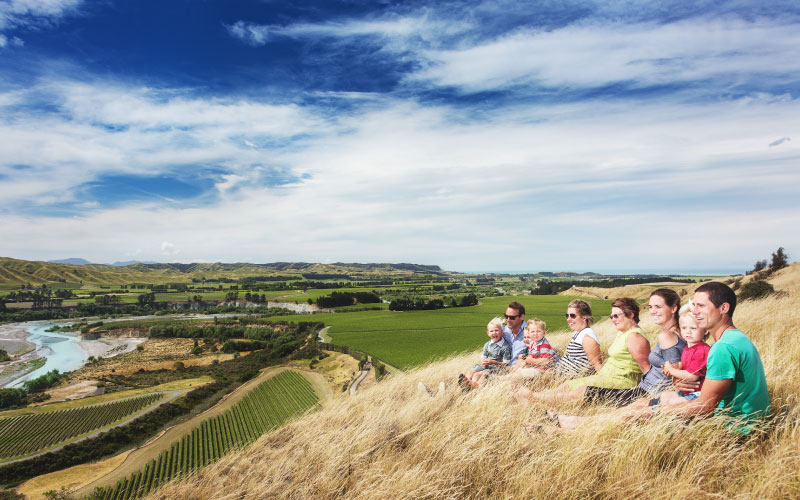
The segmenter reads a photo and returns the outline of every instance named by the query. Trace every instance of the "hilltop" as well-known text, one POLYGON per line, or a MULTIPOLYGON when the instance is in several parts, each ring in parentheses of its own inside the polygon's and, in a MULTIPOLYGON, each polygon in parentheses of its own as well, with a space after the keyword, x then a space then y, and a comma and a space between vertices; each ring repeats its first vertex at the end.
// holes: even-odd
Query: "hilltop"
MULTIPOLYGON (((797 451, 800 422, 799 383, 795 371, 800 357, 800 339, 792 332, 800 318, 797 308, 800 263, 779 271, 770 280, 779 293, 758 301, 743 301, 737 308, 734 322, 754 340, 764 361, 775 418, 767 431, 744 441, 725 431, 718 418, 686 424, 661 415, 644 424, 626 425, 603 416, 572 434, 527 434, 521 424, 542 419, 542 407, 527 408, 511 401, 507 382, 463 395, 454 383, 456 375, 473 363, 478 353, 448 359, 405 374, 397 375, 354 397, 330 402, 319 412, 305 417, 190 477, 172 483, 151 495, 149 499, 229 498, 424 498, 433 499, 478 498, 763 498, 795 498, 800 490, 800 456, 797 451), (448 387, 434 398, 417 390, 418 380, 434 387, 443 380, 448 387)), ((600 406, 556 407, 560 411, 590 416, 603 410, 600 406)), ((596 325, 605 347, 614 333, 611 325, 606 320, 596 325)), ((567 331, 547 334, 555 346, 562 350, 567 341, 567 331)), ((641 323, 649 331, 654 327, 645 312, 641 323)), ((536 386, 550 385, 552 381, 540 380, 536 386)), ((615 290, 607 290, 610 296, 618 296, 615 290)))
POLYGON ((21 285, 27 284, 36 285, 57 282, 105 285, 124 283, 149 283, 160 284, 172 282, 187 282, 193 280, 237 279, 247 277, 280 277, 284 279, 369 279, 385 277, 405 277, 419 275, 443 275, 452 274, 441 270, 439 266, 402 263, 395 264, 385 263, 339 263, 327 264, 295 262, 280 262, 263 264, 241 263, 160 263, 150 264, 140 263, 124 266, 97 264, 68 264, 49 262, 21 260, 0 256, 0 284, 21 285))

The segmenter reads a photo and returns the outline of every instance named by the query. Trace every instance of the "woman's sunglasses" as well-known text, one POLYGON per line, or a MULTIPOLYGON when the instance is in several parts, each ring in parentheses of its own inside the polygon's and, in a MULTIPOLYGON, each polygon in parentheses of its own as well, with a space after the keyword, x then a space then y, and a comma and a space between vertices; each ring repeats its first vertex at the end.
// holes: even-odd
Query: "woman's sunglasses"
POLYGON ((565 316, 566 319, 575 319, 579 316, 575 313, 566 313, 565 316))

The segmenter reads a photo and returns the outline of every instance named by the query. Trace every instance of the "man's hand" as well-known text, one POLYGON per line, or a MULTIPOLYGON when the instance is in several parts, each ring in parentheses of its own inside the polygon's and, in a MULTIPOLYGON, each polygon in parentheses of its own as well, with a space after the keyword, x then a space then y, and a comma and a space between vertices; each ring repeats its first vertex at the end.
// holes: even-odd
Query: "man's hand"
POLYGON ((685 393, 689 393, 697 391, 700 386, 701 385, 699 381, 689 381, 677 378, 673 378, 673 384, 677 391, 681 391, 685 393))
POLYGON ((492 364, 492 360, 486 359, 482 359, 481 362, 482 366, 485 367, 486 367, 492 364))

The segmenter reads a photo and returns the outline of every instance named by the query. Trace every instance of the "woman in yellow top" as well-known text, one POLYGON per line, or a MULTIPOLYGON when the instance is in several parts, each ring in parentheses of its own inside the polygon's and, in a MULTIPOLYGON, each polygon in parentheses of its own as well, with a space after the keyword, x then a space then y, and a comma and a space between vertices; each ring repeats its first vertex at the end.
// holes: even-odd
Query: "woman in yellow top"
POLYGON ((518 400, 542 401, 546 402, 605 399, 618 391, 611 391, 607 395, 602 389, 626 389, 636 387, 639 383, 641 376, 651 368, 648 359, 650 345, 639 325, 639 307, 635 300, 628 298, 618 298, 612 303, 611 320, 619 331, 608 351, 609 356, 598 373, 591 376, 571 380, 550 391, 532 392, 521 388, 515 393, 518 400))

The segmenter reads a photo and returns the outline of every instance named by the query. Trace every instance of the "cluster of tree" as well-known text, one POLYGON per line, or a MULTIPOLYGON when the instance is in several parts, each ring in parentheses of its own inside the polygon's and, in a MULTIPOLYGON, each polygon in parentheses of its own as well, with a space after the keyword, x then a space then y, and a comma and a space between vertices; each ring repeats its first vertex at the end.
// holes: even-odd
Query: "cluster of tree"
POLYGON ((0 362, 10 361, 11 359, 6 350, 0 349, 0 362))
POLYGON ((756 262, 752 270, 746 274, 758 273, 764 271, 768 271, 768 275, 787 266, 789 257, 785 252, 784 247, 779 247, 771 256, 771 261, 768 266, 767 259, 760 260, 756 262))
MULTIPOLYGON (((440 309, 445 307, 445 301, 440 298, 434 298, 430 299, 422 298, 398 298, 390 301, 389 309, 392 311, 429 310, 440 309)), ((468 294, 459 299, 455 297, 451 297, 447 303, 447 307, 464 307, 473 306, 478 304, 478 297, 474 294, 468 294)))
POLYGON ((555 295, 574 286, 606 288, 613 288, 628 285, 658 282, 690 283, 694 280, 688 279, 677 279, 672 277, 660 276, 646 276, 648 277, 626 278, 615 278, 596 280, 572 280, 558 281, 542 280, 538 282, 536 287, 531 290, 531 295, 555 295))
POLYGON ((22 290, 17 292, 11 291, 5 298, 4 302, 32 302, 32 308, 36 309, 43 308, 52 308, 60 306, 64 298, 73 295, 69 290, 59 290, 53 293, 52 289, 43 284, 41 288, 32 290, 22 290))
POLYGON ((267 352, 272 358, 285 356, 302 346, 305 340, 311 332, 323 325, 319 323, 309 322, 302 322, 289 324, 285 322, 275 323, 261 323, 243 324, 239 322, 228 324, 204 325, 194 325, 176 321, 157 325, 153 325, 149 329, 150 337, 175 338, 201 338, 223 342, 223 352, 236 352, 260 350, 267 352), (233 341, 233 339, 244 339, 247 341, 233 341))
POLYGON ((221 350, 225 353, 242 352, 246 352, 264 349, 267 345, 267 342, 256 340, 241 341, 233 340, 228 340, 223 345, 221 350))
POLYGON ((42 392, 58 383, 63 375, 56 369, 53 369, 45 374, 33 379, 24 382, 23 385, 24 390, 30 393, 42 392))
POLYGON ((121 299, 120 299, 119 295, 114 295, 104 294, 95 296, 95 304, 108 306, 109 305, 117 305, 121 303, 121 299))
POLYGON ((22 388, 6 388, 0 389, 0 410, 23 405, 30 402, 29 394, 40 393, 58 383, 62 376, 59 371, 55 369, 39 377, 24 382, 22 388))
POLYGON ((334 292, 329 295, 320 297, 316 301, 317 305, 322 308, 330 308, 354 305, 357 303, 364 304, 377 303, 381 303, 381 298, 375 292, 334 292))
POLYGON ((456 290, 462 287, 462 285, 457 283, 452 283, 454 284, 442 285, 433 285, 432 287, 433 291, 449 291, 456 290))
POLYGON ((24 403, 27 393, 25 390, 17 388, 4 388, 0 390, 0 410, 20 406, 24 403))
POLYGON ((244 277, 239 279, 239 283, 246 284, 260 282, 264 282, 287 281, 295 280, 298 278, 296 276, 278 275, 276 276, 258 276, 244 277))
POLYGON ((354 278, 347 274, 335 273, 324 273, 311 272, 307 273, 302 273, 302 277, 307 280, 349 280, 347 281, 354 280, 354 278))

